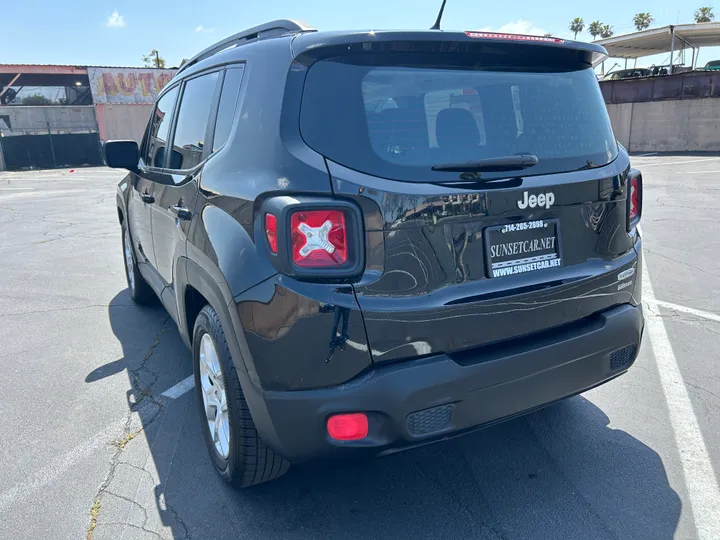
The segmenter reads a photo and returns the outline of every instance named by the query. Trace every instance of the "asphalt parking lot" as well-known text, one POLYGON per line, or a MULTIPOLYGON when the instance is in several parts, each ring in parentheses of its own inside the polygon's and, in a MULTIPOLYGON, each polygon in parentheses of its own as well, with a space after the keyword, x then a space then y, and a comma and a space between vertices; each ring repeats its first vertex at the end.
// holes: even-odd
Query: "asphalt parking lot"
POLYGON ((606 385, 527 416, 455 440, 369 462, 297 468, 278 481, 240 492, 225 486, 214 473, 200 432, 200 419, 187 378, 192 372, 190 356, 162 307, 139 308, 132 303, 126 290, 115 205, 115 186, 123 174, 104 168, 0 174, 0 477, 0 539, 164 539, 283 538, 646 539, 720 539, 720 300, 720 156, 660 156, 632 158, 644 174, 645 204, 642 226, 647 274, 644 284, 647 324, 641 355, 630 373, 606 385))

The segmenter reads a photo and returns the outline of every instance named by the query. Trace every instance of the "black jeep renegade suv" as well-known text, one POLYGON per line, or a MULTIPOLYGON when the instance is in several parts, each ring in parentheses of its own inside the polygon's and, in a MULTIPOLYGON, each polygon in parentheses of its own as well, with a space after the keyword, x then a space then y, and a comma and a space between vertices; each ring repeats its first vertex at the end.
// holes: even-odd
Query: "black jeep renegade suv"
POLYGON ((280 20, 229 37, 189 60, 160 94, 142 142, 114 141, 104 144, 106 164, 131 171, 118 187, 117 202, 130 293, 137 303, 159 297, 192 350, 197 397, 209 450, 216 468, 226 480, 243 487, 279 477, 291 463, 326 456, 352 457, 384 454, 453 437, 590 389, 624 373, 636 359, 644 325, 640 293, 641 240, 636 226, 641 214, 642 178, 615 139, 592 66, 606 51, 599 46, 547 37, 471 32, 420 31, 386 32, 318 32, 297 22, 280 20))

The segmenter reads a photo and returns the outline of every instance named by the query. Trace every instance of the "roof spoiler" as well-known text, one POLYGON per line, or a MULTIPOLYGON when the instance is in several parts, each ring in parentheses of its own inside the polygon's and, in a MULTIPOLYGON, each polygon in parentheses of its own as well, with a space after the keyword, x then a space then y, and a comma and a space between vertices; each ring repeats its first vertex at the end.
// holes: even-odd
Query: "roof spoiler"
POLYGON ((454 32, 432 30, 418 31, 402 31, 383 30, 379 31, 327 32, 300 35, 293 43, 293 52, 296 60, 309 64, 323 57, 346 54, 354 50, 362 52, 382 51, 386 53, 409 52, 409 48, 393 48, 392 43, 419 43, 418 51, 428 51, 428 46, 436 45, 438 53, 452 53, 475 43, 503 45, 533 46, 549 54, 563 54, 567 57, 574 55, 578 60, 581 56, 584 62, 594 65, 607 58, 607 51, 603 47, 596 44, 568 40, 552 37, 478 31, 454 32))
POLYGON ((221 40, 202 51, 183 64, 178 70, 176 76, 193 65, 226 49, 244 44, 253 41, 285 34, 305 32, 313 32, 317 30, 303 22, 287 19, 279 19, 256 26, 242 31, 221 40))

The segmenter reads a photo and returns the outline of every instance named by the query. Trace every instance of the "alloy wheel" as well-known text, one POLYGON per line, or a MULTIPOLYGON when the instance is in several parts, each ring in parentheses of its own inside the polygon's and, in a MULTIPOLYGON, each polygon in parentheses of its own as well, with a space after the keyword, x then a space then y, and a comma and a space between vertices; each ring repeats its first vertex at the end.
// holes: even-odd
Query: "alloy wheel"
POLYGON ((204 333, 201 339, 199 354, 200 381, 202 393, 205 415, 211 437, 216 450, 221 457, 226 459, 229 454, 230 431, 229 424, 227 399, 222 371, 214 343, 209 333, 204 333))

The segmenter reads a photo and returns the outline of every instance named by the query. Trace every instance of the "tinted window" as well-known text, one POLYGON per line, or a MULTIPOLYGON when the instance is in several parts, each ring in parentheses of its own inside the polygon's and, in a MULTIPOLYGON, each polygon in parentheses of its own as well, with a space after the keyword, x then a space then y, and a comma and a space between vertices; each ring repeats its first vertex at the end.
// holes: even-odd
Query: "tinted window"
POLYGON ((219 74, 215 72, 191 79, 186 82, 182 96, 178 113, 173 143, 173 152, 170 165, 170 169, 188 169, 197 165, 202 159, 205 137, 219 74))
POLYGON ((162 96, 155 107, 152 120, 145 138, 146 142, 145 152, 143 157, 146 164, 155 167, 164 167, 168 134, 169 130, 171 113, 178 93, 178 87, 175 87, 162 96))
MULTIPOLYGON (((431 166, 525 153, 537 154, 540 163, 523 174, 538 174, 574 170, 590 162, 606 165, 617 156, 617 147, 600 89, 592 69, 567 70, 534 68, 510 69, 440 69, 433 67, 378 66, 346 59, 318 61, 309 69, 304 89, 301 112, 301 132, 307 144, 330 159, 354 169, 389 178, 413 181, 431 181, 449 173, 433 172, 431 166)), ((483 173, 498 176, 508 173, 483 173)))
POLYGON ((219 105, 213 141, 213 153, 221 148, 227 141, 229 137, 236 109, 243 72, 242 68, 227 69, 224 80, 219 105))

